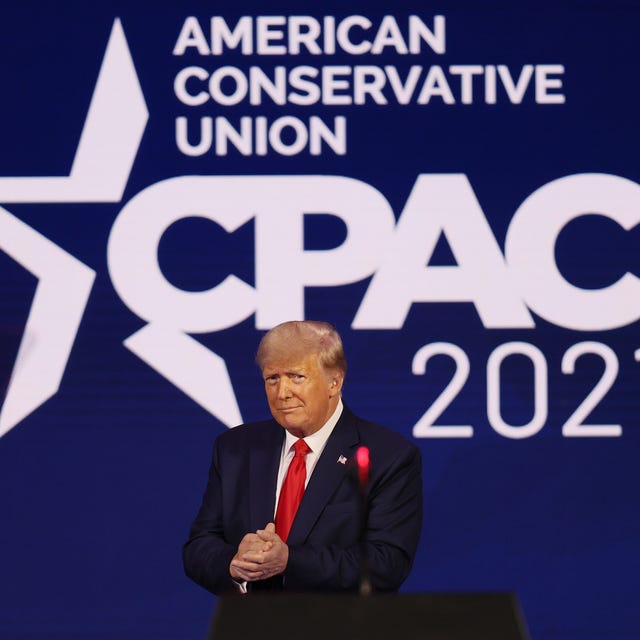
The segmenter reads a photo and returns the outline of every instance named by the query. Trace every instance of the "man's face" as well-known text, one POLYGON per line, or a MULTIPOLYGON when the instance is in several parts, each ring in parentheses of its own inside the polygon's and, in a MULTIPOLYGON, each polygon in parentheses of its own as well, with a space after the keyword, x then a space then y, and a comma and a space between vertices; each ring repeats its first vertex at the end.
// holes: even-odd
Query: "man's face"
POLYGON ((263 376, 267 398, 272 415, 278 423, 298 438, 310 435, 321 428, 332 414, 337 404, 342 384, 342 377, 339 373, 329 374, 320 367, 316 353, 305 357, 294 356, 280 360, 267 361, 263 369, 263 376))

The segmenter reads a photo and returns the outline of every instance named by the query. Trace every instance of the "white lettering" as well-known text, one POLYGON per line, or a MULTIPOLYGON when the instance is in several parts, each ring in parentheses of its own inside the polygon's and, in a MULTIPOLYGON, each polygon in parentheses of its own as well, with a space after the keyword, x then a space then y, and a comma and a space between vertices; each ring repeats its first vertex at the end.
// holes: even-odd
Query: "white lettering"
POLYGON ((371 282, 353 322, 353 327, 359 329, 384 328, 402 328, 413 302, 473 302, 485 327, 492 328, 521 327, 534 327, 533 320, 513 285, 501 252, 466 176, 453 174, 449 175, 423 175, 419 176, 399 219, 391 243, 380 259, 380 265, 371 282), (427 264, 442 233, 446 237, 458 266, 431 266, 427 264))
POLYGON ((276 105, 286 105, 287 86, 286 69, 282 66, 278 66, 274 69, 275 77, 273 81, 268 77, 260 67, 252 66, 250 69, 249 81, 250 91, 250 102, 253 106, 262 104, 262 92, 266 93, 276 105))
POLYGON ((354 75, 353 79, 354 89, 354 104, 365 104, 367 95, 370 95, 377 104, 387 104, 387 100, 382 91, 386 83, 386 76, 383 70, 379 67, 375 66, 364 65, 354 67, 354 75))
POLYGON ((208 92, 202 91, 194 94, 187 92, 187 82, 194 77, 196 80, 205 81, 209 76, 208 72, 203 68, 195 66, 191 66, 183 69, 177 74, 174 83, 174 92, 177 98, 184 104, 188 106, 199 106, 206 103, 209 99, 208 92))
POLYGON ((253 53, 253 44, 252 39, 253 31, 251 18, 247 16, 240 18, 235 28, 230 30, 224 18, 219 16, 215 16, 211 18, 211 53, 214 55, 221 55, 224 49, 223 44, 232 49, 236 48, 241 43, 241 50, 244 55, 249 55, 253 53))
POLYGON ((383 52, 386 47, 393 47, 398 54, 408 54, 408 49, 394 16, 387 15, 383 18, 371 48, 371 54, 379 54, 383 52))
POLYGON ((277 29, 273 27, 281 27, 286 24, 286 18, 283 16, 258 16, 257 21, 256 39, 257 41, 257 51, 258 55, 283 55, 287 53, 287 49, 285 45, 279 44, 272 44, 272 42, 278 42, 284 40, 284 34, 282 29, 277 29))
POLYGON ((208 55, 210 52, 206 38, 196 17, 192 16, 186 18, 184 22, 173 50, 173 56, 183 56, 187 48, 194 47, 197 49, 199 55, 208 55))
POLYGON ((310 142, 309 146, 311 155, 321 155, 323 142, 329 146, 337 155, 345 155, 347 150, 346 122, 346 118, 342 116, 334 118, 334 129, 332 130, 326 125, 322 119, 316 116, 311 116, 309 126, 309 132, 310 142))
POLYGON ((400 104, 405 105, 409 103, 414 93, 422 71, 422 67, 417 65, 413 65, 410 70, 404 83, 400 80, 399 74, 396 67, 389 65, 384 67, 390 84, 397 99, 400 104))
POLYGON ((176 143, 178 148, 183 154, 193 157, 204 155, 212 147, 213 133, 212 119, 208 117, 200 118, 200 133, 199 140, 195 145, 190 143, 188 133, 188 120, 184 117, 178 117, 176 120, 176 143))
POLYGON ((550 78, 549 75, 554 74, 564 74, 564 65, 536 65, 535 88, 536 102, 540 104, 565 104, 565 96, 560 93, 549 93, 549 89, 562 89, 562 80, 558 78, 550 78))
POLYGON ((349 89, 349 81, 345 79, 340 79, 339 75, 351 75, 351 68, 348 66, 326 66, 322 68, 322 102, 326 105, 349 105, 352 101, 351 95, 337 94, 337 91, 349 89))
POLYGON ((563 327, 581 331, 614 329, 632 323, 640 318, 640 278, 628 273, 610 286, 595 290, 581 289, 568 282, 559 271, 555 259, 555 245, 560 231, 571 221, 584 215, 596 213, 611 218, 627 231, 640 223, 640 185, 620 177, 604 174, 577 174, 552 181, 531 194, 516 211, 509 227, 505 243, 505 253, 510 272, 527 304, 533 311, 548 321, 563 327))
POLYGON ((298 91, 289 93, 288 98, 290 103, 303 106, 307 106, 317 103, 321 97, 321 92, 320 88, 317 84, 305 78, 316 78, 318 75, 318 69, 310 66, 300 66, 293 69, 290 74, 289 80, 292 88, 298 91))
POLYGON ((337 40, 341 48, 346 52, 352 55, 361 55, 369 52, 371 48, 371 41, 364 40, 358 44, 354 44, 350 39, 350 30, 355 26, 361 27, 364 30, 368 30, 372 25, 371 21, 364 16, 354 15, 346 18, 339 23, 337 31, 337 40))
POLYGON ((234 67, 225 66, 218 69, 212 73, 209 79, 209 91, 212 98, 218 103, 227 106, 236 105, 244 99, 248 91, 248 80, 242 71, 234 67), (225 93, 222 89, 222 83, 229 78, 235 86, 233 91, 229 94, 225 93))
POLYGON ((316 41, 320 36, 321 29, 318 20, 309 16, 291 16, 289 19, 289 53, 293 55, 298 55, 301 51, 301 44, 305 47, 310 54, 314 55, 320 55, 323 51, 316 41))
POLYGON ((231 142, 236 149, 243 155, 248 156, 252 154, 252 123, 250 117, 242 117, 240 120, 240 131, 237 131, 226 118, 221 116, 216 118, 216 154, 222 156, 227 155, 228 147, 228 142, 231 142))
MULTIPOLYGON (((255 198, 256 222, 256 287, 259 297, 256 319, 257 328, 266 330, 285 319, 304 319, 304 286, 336 286, 358 281, 371 275, 377 267, 380 253, 392 235, 395 220, 389 203, 377 190, 365 183, 351 178, 332 176, 270 176, 257 194, 251 189, 255 198), (327 214, 337 216, 346 224, 347 232, 345 242, 334 249, 319 251, 304 251, 304 215, 327 214)), ((246 199, 249 188, 237 193, 246 199)))
POLYGON ((473 104, 473 76, 478 75, 482 76, 484 71, 483 67, 478 65, 453 65, 449 67, 449 72, 453 75, 460 75, 461 79, 461 102, 464 104, 473 104))
POLYGON ((503 85, 512 104, 519 104, 521 103, 534 71, 534 65, 525 65, 522 69, 517 82, 514 82, 507 66, 503 65, 498 65, 497 70, 503 85))
POLYGON ((223 16, 210 17, 210 42, 208 43, 202 26, 195 16, 189 16, 183 21, 172 55, 181 56, 193 49, 201 56, 210 55, 219 56, 234 50, 244 55, 300 55, 304 50, 312 55, 332 55, 336 53, 336 46, 349 55, 384 55, 390 47, 398 55, 421 55, 424 43, 436 54, 446 53, 446 18, 441 15, 434 16, 432 29, 417 15, 404 16, 402 25, 394 15, 384 15, 377 25, 368 17, 361 15, 349 15, 336 22, 335 16, 323 16, 321 21, 315 17, 307 15, 261 15, 242 17, 232 26, 223 16))
POLYGON ((445 20, 445 16, 440 15, 434 16, 434 27, 431 31, 417 15, 411 15, 409 18, 409 47, 410 53, 416 55, 421 53, 421 40, 427 43, 430 48, 436 53, 443 54, 446 52, 446 42, 445 33, 446 29, 445 20))
POLYGON ((257 155, 267 155, 268 148, 281 155, 289 156, 299 154, 308 148, 311 155, 321 155, 325 145, 337 155, 345 155, 347 148, 346 119, 343 115, 334 118, 332 127, 317 116, 310 116, 308 123, 294 116, 283 116, 270 123, 263 115, 253 119, 247 116, 240 118, 239 129, 225 117, 219 116, 214 119, 210 117, 199 118, 199 137, 194 141, 193 130, 190 140, 189 131, 190 121, 185 117, 176 117, 176 145, 181 152, 190 157, 197 157, 206 154, 215 145, 215 155, 226 156, 229 152, 229 144, 244 156, 257 155))
POLYGON ((424 81, 423 86, 418 98, 418 104, 428 104, 433 96, 440 96, 446 104, 454 104, 455 100, 452 92, 449 86, 444 73, 440 66, 435 65, 430 68, 424 81))

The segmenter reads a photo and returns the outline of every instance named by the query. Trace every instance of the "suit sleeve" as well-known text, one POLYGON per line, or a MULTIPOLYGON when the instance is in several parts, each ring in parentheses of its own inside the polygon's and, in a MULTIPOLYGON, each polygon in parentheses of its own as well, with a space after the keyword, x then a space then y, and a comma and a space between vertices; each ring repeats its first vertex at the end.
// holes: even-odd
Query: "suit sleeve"
MULTIPOLYGON (((364 547, 368 562, 372 586, 376 592, 396 591, 409 574, 419 539, 422 523, 422 500, 421 457, 419 451, 414 445, 407 443, 385 467, 374 472, 370 488, 364 538, 364 547)), ((353 591, 359 588, 363 558, 362 544, 356 540, 351 545, 344 547, 333 545, 307 544, 289 547, 289 560, 285 575, 286 589, 313 589, 335 591, 353 591)))
POLYGON ((236 546, 231 544, 225 539, 222 508, 223 503, 221 475, 219 465, 217 441, 214 448, 207 486, 200 509, 191 528, 189 537, 182 550, 183 565, 187 576, 201 586, 213 593, 218 594, 234 590, 234 584, 229 573, 229 565, 236 551, 236 546))

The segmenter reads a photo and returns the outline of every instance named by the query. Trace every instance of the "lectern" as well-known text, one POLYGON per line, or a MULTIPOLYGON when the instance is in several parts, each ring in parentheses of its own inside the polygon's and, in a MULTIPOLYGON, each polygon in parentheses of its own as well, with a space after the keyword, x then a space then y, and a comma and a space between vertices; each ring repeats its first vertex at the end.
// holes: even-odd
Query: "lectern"
POLYGON ((354 595, 253 594, 249 596, 230 596, 219 599, 208 636, 209 640, 281 639, 297 637, 309 640, 528 640, 529 636, 516 597, 509 593, 481 593, 439 594, 405 594, 360 596, 354 595))

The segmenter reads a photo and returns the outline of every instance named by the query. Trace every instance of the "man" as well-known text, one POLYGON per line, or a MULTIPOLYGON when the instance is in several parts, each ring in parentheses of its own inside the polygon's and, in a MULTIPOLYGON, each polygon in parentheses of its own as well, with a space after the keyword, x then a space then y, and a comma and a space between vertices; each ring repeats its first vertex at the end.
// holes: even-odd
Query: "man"
POLYGON ((209 479, 203 501, 182 553, 186 575, 216 595, 230 590, 351 591, 358 590, 366 564, 374 591, 396 591, 409 573, 420 534, 422 513, 421 464, 419 450, 396 432, 358 418, 342 403, 341 394, 347 366, 340 336, 329 323, 309 321, 297 321, 280 324, 265 335, 259 346, 256 360, 262 372, 272 420, 239 426, 220 435, 214 444, 209 479), (364 518, 359 518, 362 490, 350 469, 357 448, 368 447, 371 461, 364 518))

